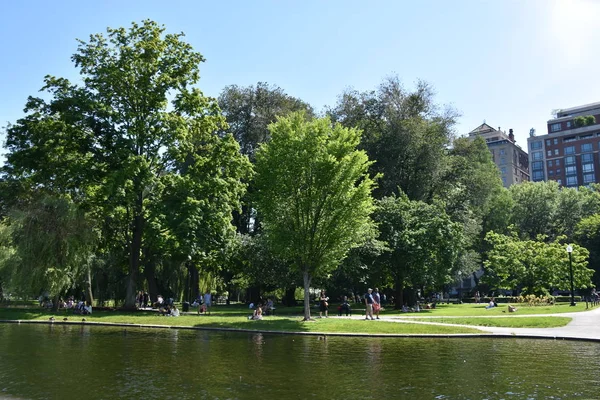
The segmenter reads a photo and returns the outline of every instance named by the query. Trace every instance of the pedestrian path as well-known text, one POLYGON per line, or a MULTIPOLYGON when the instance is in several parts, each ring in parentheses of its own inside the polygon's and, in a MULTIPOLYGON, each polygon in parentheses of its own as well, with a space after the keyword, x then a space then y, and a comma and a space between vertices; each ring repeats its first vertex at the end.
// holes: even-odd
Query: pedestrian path
MULTIPOLYGON (((569 313, 551 314, 512 315, 506 318, 521 317, 547 317, 551 316, 572 318, 571 322, 564 327, 550 328, 523 328, 501 327, 490 327, 453 324, 445 322, 435 322, 435 319, 440 317, 425 317, 417 316, 420 318, 430 318, 431 321, 414 321, 415 314, 411 314, 411 317, 400 315, 381 316, 381 321, 387 321, 399 323, 406 323, 436 325, 447 326, 461 326, 465 327, 476 328, 488 334, 503 336, 508 335, 522 337, 543 337, 561 339, 579 339, 596 340, 600 341, 600 307, 587 311, 569 313)), ((365 315, 355 315, 346 318, 359 319, 364 319, 365 315)), ((479 318, 483 316, 462 316, 456 318, 479 318)), ((443 317, 446 322, 453 317, 443 317)), ((492 316, 495 318, 503 318, 503 316, 492 316)))

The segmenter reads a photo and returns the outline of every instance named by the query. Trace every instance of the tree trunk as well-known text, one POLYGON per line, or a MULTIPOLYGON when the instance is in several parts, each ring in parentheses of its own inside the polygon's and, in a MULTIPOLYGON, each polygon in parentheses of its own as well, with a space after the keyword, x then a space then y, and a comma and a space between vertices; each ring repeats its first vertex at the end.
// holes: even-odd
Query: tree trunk
POLYGON ((93 305, 94 297, 93 299, 92 284, 91 272, 91 268, 88 264, 87 270, 86 289, 86 301, 91 305, 93 305))
POLYGON ((58 294, 54 296, 54 302, 53 300, 52 310, 53 312, 57 312, 58 310, 60 296, 58 294))
POLYGON ((283 300, 283 304, 289 307, 296 306, 295 294, 296 286, 292 286, 287 288, 286 289, 285 294, 283 300))
POLYGON ((187 301, 192 301, 196 299, 200 295, 199 286, 199 274, 198 270, 195 265, 194 266, 191 262, 188 266, 189 271, 190 275, 190 297, 187 301))
POLYGON ((397 309, 401 309, 404 303, 404 299, 403 294, 404 290, 403 283, 403 279, 401 278, 397 278, 395 282, 395 308, 397 309))
POLYGON ((150 298, 150 304, 157 300, 158 292, 158 286, 156 281, 155 272, 155 266, 154 261, 150 261, 152 262, 148 262, 144 269, 144 275, 148 284, 148 290, 150 298))
POLYGON ((310 280, 311 282, 310 276, 308 270, 305 269, 303 272, 304 290, 304 321, 309 321, 310 319, 310 295, 309 291, 310 285, 310 280))
POLYGON ((142 244, 142 238, 144 221, 143 210, 143 200, 142 193, 140 190, 135 209, 136 213, 133 223, 133 233, 130 247, 129 274, 124 308, 129 309, 135 309, 137 277, 139 271, 140 259, 140 255, 142 244))

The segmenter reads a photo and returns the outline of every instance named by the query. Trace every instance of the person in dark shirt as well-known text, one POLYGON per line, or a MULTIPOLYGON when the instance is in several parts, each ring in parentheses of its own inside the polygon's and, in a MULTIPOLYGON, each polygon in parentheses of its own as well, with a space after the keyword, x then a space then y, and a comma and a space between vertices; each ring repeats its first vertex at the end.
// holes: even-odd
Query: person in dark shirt
POLYGON ((365 295, 366 314, 366 318, 364 319, 369 319, 374 320, 373 315, 373 309, 374 299, 372 294, 372 290, 370 287, 365 295))

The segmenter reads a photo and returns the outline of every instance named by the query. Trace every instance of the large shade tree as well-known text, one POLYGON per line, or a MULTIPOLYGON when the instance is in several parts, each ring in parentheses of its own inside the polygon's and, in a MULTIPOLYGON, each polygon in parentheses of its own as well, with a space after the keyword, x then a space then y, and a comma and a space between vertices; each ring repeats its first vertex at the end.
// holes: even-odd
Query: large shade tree
MULTIPOLYGON (((223 143, 215 145, 210 136, 226 130, 226 125, 215 100, 206 97, 194 85, 199 81, 199 65, 205 58, 182 39, 184 34, 165 34, 165 28, 152 21, 146 20, 129 28, 107 29, 107 35, 99 34, 91 35, 88 41, 80 40, 78 49, 72 58, 80 73, 81 84, 73 84, 65 79, 47 76, 44 87, 49 99, 29 98, 26 109, 27 115, 7 130, 7 162, 4 170, 6 185, 27 191, 48 190, 65 192, 102 221, 103 244, 111 249, 121 248, 126 261, 127 283, 125 307, 133 307, 149 219, 154 223, 165 219, 150 217, 151 204, 161 197, 182 203, 178 210, 187 212, 191 206, 214 202, 228 205, 220 208, 199 207, 186 222, 174 216, 168 229, 173 233, 188 224, 191 232, 183 240, 186 253, 191 250, 190 239, 199 234, 196 227, 203 223, 197 215, 214 211, 220 214, 207 223, 222 224, 219 228, 211 225, 210 232, 227 230, 230 219, 226 215, 236 204, 243 188, 238 178, 246 167, 232 137, 227 134, 219 138, 223 143), (236 167, 235 172, 228 167, 230 160, 236 167), (189 190, 186 197, 179 195, 184 190, 189 190), (221 163, 217 166, 210 164, 216 160, 221 163)), ((206 237, 197 241, 205 244, 206 237)))
POLYGON ((270 126, 271 141, 262 145, 257 154, 256 165, 256 190, 258 210, 262 213, 264 227, 267 237, 276 253, 289 261, 302 274, 304 286, 304 319, 310 319, 310 303, 309 290, 313 276, 321 275, 337 266, 350 249, 358 245, 373 233, 370 215, 374 208, 371 194, 375 181, 367 174, 371 163, 364 151, 357 150, 361 135, 359 130, 346 128, 338 124, 333 125, 328 118, 307 121, 303 113, 295 113, 281 119, 270 126))

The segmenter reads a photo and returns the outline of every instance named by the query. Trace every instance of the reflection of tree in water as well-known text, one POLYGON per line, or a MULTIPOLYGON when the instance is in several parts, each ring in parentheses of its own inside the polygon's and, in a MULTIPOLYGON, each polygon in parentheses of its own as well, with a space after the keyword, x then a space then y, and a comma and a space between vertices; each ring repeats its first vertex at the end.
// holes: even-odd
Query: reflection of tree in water
POLYGON ((382 357, 382 343, 381 339, 372 338, 368 340, 368 350, 367 355, 369 375, 375 388, 382 384, 384 384, 384 380, 382 374, 382 364, 383 366, 382 357))

